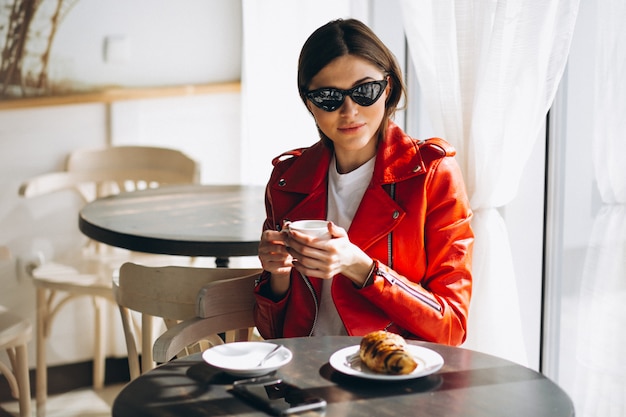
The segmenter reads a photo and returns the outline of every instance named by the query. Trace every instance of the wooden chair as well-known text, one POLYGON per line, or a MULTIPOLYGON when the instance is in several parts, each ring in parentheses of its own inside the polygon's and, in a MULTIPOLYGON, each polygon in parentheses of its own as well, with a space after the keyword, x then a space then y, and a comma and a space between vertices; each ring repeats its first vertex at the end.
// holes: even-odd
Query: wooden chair
MULTIPOLYGON (((0 361, 0 373, 4 374, 9 384, 13 397, 18 399, 19 407, 20 417, 30 417, 30 410, 31 400, 28 359, 27 344, 31 339, 32 327, 28 321, 8 312, 5 307, 0 305, 0 349, 6 350, 10 361, 10 367, 0 361)), ((10 259, 10 253, 7 247, 0 246, 0 260, 6 260, 10 259)))
MULTIPOLYGON (((76 253, 72 252, 39 266, 33 266, 31 273, 36 290, 37 319, 36 358, 36 385, 37 415, 44 416, 47 391, 46 342, 49 337, 53 320, 58 311, 69 301, 80 296, 88 296, 92 299, 95 313, 94 334, 94 360, 93 383, 95 390, 104 386, 105 344, 103 307, 107 301, 114 302, 111 282, 113 273, 123 262, 133 259, 139 262, 158 262, 157 255, 137 254, 85 239, 85 244, 76 253)), ((115 193, 155 187, 166 184, 177 184, 196 183, 199 177, 199 169, 196 162, 178 150, 143 146, 115 146, 98 149, 76 150, 69 155, 65 171, 41 175, 23 183, 19 191, 20 196, 31 198, 65 190, 76 191, 84 203, 115 193)))
POLYGON ((255 301, 253 291, 255 282, 263 270, 257 270, 255 274, 223 279, 211 282, 202 287, 197 296, 196 313, 197 317, 185 320, 170 328, 155 341, 153 349, 154 360, 158 363, 164 363, 174 358, 184 347, 194 343, 205 335, 225 334, 225 342, 247 341, 252 339, 263 340, 255 331, 255 326, 253 312, 255 301))
POLYGON ((128 351, 131 380, 154 367, 156 363, 166 362, 179 355, 188 353, 185 349, 205 339, 209 345, 224 343, 216 334, 245 327, 245 331, 239 332, 233 337, 227 334, 227 340, 247 340, 250 328, 254 327, 252 313, 254 280, 262 270, 254 268, 206 268, 182 266, 155 267, 130 263, 123 264, 119 271, 119 277, 113 282, 113 291, 120 310, 128 351), (153 351, 153 333, 152 320, 155 316, 165 319, 169 329, 158 339, 153 351), (212 323, 219 318, 219 325, 205 326, 193 326, 184 324, 195 320, 199 315, 209 317, 212 323), (141 312, 141 331, 137 330, 133 323, 130 311, 141 312), (198 305, 198 293, 201 293, 202 304, 198 305), (141 368, 139 362, 139 352, 141 352, 141 368), (218 291, 210 291, 214 287, 218 291))

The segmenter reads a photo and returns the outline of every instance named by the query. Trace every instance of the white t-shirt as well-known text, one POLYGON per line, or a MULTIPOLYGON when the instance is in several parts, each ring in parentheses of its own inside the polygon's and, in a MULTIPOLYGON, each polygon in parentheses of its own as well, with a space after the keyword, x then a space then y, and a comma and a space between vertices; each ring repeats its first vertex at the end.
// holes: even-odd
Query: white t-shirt
MULTIPOLYGON (((371 180, 375 163, 375 156, 357 169, 345 174, 341 174, 337 171, 335 158, 333 157, 329 166, 328 199, 328 212, 327 219, 346 230, 348 230, 367 187, 371 180)), ((331 335, 347 335, 346 330, 338 314, 331 295, 332 279, 323 281, 322 293, 318 317, 313 332, 314 336, 331 335)))

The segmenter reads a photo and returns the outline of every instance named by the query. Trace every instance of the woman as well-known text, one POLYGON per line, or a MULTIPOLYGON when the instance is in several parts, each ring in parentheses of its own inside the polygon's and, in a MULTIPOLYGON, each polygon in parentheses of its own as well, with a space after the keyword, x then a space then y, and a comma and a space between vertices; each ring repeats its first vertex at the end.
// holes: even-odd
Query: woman
POLYGON ((464 341, 471 290, 471 252, 473 236, 470 226, 471 213, 459 168, 453 157, 454 149, 440 138, 419 142, 410 138, 390 120, 404 92, 401 71, 393 55, 368 27, 354 19, 340 20, 319 27, 305 43, 299 57, 298 86, 301 98, 315 120, 321 139, 311 147, 293 150, 273 159, 274 168, 266 190, 266 219, 259 247, 259 258, 264 270, 255 289, 256 300, 255 319, 260 334, 265 338, 345 334, 362 335, 374 330, 384 329, 409 338, 458 345, 464 341), (286 222, 302 219, 327 219, 331 239, 316 239, 283 227, 286 222))

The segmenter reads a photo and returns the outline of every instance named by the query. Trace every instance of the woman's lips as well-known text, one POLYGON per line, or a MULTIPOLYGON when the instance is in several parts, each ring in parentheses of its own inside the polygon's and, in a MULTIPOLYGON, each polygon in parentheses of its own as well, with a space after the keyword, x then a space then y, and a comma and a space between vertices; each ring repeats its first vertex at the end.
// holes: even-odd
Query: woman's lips
POLYGON ((357 132, 361 127, 365 125, 364 123, 359 123, 361 124, 352 124, 340 127, 338 129, 340 132, 349 134, 357 132))

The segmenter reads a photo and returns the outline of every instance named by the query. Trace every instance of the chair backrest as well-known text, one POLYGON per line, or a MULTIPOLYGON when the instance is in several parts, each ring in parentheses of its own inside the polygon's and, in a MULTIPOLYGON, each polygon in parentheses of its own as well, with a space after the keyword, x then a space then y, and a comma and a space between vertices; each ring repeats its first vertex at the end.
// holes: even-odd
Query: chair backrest
MULTIPOLYGON (((72 192, 81 199, 78 204, 85 204, 95 199, 125 191, 134 191, 140 189, 153 188, 168 184, 192 184, 198 181, 199 166, 195 161, 178 150, 165 148, 146 146, 113 146, 93 149, 81 149, 71 152, 66 161, 66 170, 40 175, 24 182, 19 189, 19 194, 27 199, 62 191, 72 192)), ((91 254, 102 254, 111 249, 106 245, 84 238, 81 246, 91 254)))
MULTIPOLYGON (((0 349, 4 349, 22 344, 26 344, 31 338, 31 324, 26 320, 10 312, 7 308, 0 304, 0 349)), ((3 370, 2 365, 0 363, 0 370, 3 370)))
MULTIPOLYGON (((30 339, 31 327, 27 321, 19 318, 8 311, 4 306, 0 305, 0 348, 4 348, 9 345, 25 343, 30 339)), ((6 261, 12 258, 11 252, 7 246, 0 245, 0 261, 6 261)))
POLYGON ((199 165, 194 160, 178 150, 165 148, 145 146, 113 146, 96 149, 80 149, 72 152, 68 157, 65 171, 40 175, 23 183, 18 193, 25 197, 33 197, 67 189, 74 189, 79 192, 85 202, 122 191, 130 191, 167 184, 197 183, 199 179, 199 165))
MULTIPOLYGON (((30 416, 30 383, 28 369, 27 345, 32 336, 32 327, 29 321, 17 316, 13 314, 5 307, 0 304, 0 350, 6 350, 8 356, 10 361, 10 367, 0 360, 0 373, 4 376, 8 383, 12 396, 19 400, 20 416, 30 416)), ((12 256, 8 247, 0 244, 0 261, 10 260, 12 256)))
MULTIPOLYGON (((131 369, 131 379, 139 375, 138 349, 139 340, 143 340, 142 356, 143 372, 149 369, 153 363, 150 346, 145 346, 146 341, 151 339, 151 327, 145 325, 145 316, 159 317, 172 321, 190 320, 198 316, 198 294, 204 286, 245 278, 254 280, 262 270, 251 268, 205 268, 185 266, 147 266, 128 262, 121 266, 118 277, 114 280, 113 291, 121 313, 131 369), (141 313, 143 323, 140 336, 132 327, 130 310, 141 313)), ((220 305, 225 306, 239 303, 243 299, 252 296, 253 285, 241 292, 241 287, 235 289, 241 293, 234 293, 232 287, 228 285, 229 291, 220 292, 219 301, 220 305)), ((216 333, 241 327, 229 327, 209 333, 194 334, 195 340, 190 340, 165 361, 161 356, 153 358, 159 363, 165 362, 177 355, 186 347, 216 333)), ((225 311, 230 313, 234 308, 229 307, 225 311)), ((247 327, 253 327, 246 321, 247 327)))
MULTIPOLYGON (((117 304, 132 310, 153 316, 176 320, 182 320, 197 317, 197 304, 198 294, 204 286, 215 281, 257 274, 260 270, 253 268, 211 268, 184 266, 150 266, 127 262, 121 266, 115 289, 117 304)), ((232 300, 237 301, 239 296, 232 293, 232 298, 219 301, 228 304, 232 300)))
POLYGON ((167 362, 173 358, 185 347, 196 342, 206 335, 226 333, 227 337, 226 342, 248 340, 252 330, 255 326, 253 313, 255 302, 253 291, 256 280, 262 271, 258 269, 255 273, 233 278, 228 278, 211 282, 202 287, 198 293, 197 302, 197 317, 185 320, 168 330, 155 341, 153 348, 153 356, 155 361, 159 363, 167 362))
POLYGON ((145 180, 163 183, 178 182, 199 182, 199 172, 197 163, 181 151, 175 149, 147 146, 111 146, 102 148, 86 149, 78 149, 70 154, 66 162, 66 172, 110 172, 131 169, 135 172, 146 172, 145 180))

